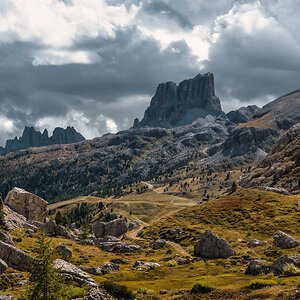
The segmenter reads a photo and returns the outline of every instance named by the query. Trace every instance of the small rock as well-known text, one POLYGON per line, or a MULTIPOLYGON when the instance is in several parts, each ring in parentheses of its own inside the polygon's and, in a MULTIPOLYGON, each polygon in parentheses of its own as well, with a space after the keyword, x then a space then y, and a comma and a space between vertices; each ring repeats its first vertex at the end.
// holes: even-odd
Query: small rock
POLYGON ((273 245, 282 249, 287 249, 294 248, 298 246, 299 246, 299 242, 289 235, 281 231, 278 231, 273 234, 274 240, 273 245))
POLYGON ((72 251, 66 246, 64 245, 60 245, 56 247, 56 250, 62 254, 64 256, 68 258, 71 258, 73 255, 72 251))
POLYGON ((154 250, 160 249, 164 247, 166 243, 166 241, 162 239, 157 239, 159 240, 152 241, 148 243, 147 242, 144 246, 144 248, 150 248, 150 247, 154 250))
POLYGON ((34 230, 30 229, 28 229, 27 228, 26 233, 31 235, 34 234, 34 230))
POLYGON ((137 261, 133 264, 133 268, 139 267, 142 266, 147 268, 148 269, 154 269, 158 267, 161 267, 161 265, 157 263, 146 262, 142 261, 137 261))
POLYGON ((118 259, 111 259, 110 262, 116 264, 121 264, 125 265, 129 264, 130 260, 128 259, 116 258, 118 259))
POLYGON ((268 273, 272 272, 272 267, 264 264, 259 260, 251 260, 247 267, 247 268, 245 272, 246 275, 254 275, 265 274, 270 274, 268 273))
POLYGON ((0 300, 13 300, 15 299, 11 296, 7 295, 8 296, 0 295, 0 300))
POLYGON ((162 290, 158 292, 160 293, 158 294, 163 295, 168 294, 168 291, 166 290, 162 290))
POLYGON ((190 264, 191 263, 191 259, 187 258, 183 258, 175 260, 176 261, 178 265, 190 264))
POLYGON ((136 229, 139 228, 140 224, 141 223, 137 220, 134 220, 128 223, 128 231, 131 231, 136 229))
POLYGON ((254 239, 250 240, 247 246, 250 248, 258 247, 259 246, 263 246, 267 244, 268 243, 264 241, 264 242, 257 239, 254 239))
POLYGON ((125 253, 130 252, 128 253, 135 252, 139 252, 141 251, 141 247, 140 246, 127 243, 119 242, 102 242, 104 243, 99 243, 98 246, 101 250, 110 252, 121 253, 125 253))

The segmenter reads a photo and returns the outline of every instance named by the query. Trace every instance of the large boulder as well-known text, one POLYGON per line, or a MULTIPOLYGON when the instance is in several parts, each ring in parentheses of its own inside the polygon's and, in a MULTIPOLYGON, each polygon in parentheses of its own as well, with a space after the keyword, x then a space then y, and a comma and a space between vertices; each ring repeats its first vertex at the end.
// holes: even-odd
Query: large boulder
POLYGON ((270 274, 268 273, 272 272, 272 267, 262 263, 260 260, 256 259, 257 260, 251 260, 249 264, 248 263, 247 268, 245 272, 246 275, 254 275, 265 274, 270 274))
POLYGON ((60 236, 64 237, 68 239, 71 239, 72 237, 68 231, 67 228, 61 225, 57 225, 55 221, 51 219, 44 224, 44 228, 48 235, 55 236, 60 236))
POLYGON ((65 275, 66 279, 78 282, 81 285, 86 285, 94 287, 98 287, 95 281, 86 273, 72 264, 61 259, 56 259, 54 263, 55 263, 55 268, 65 275))
POLYGON ((120 219, 116 219, 109 222, 104 222, 98 221, 93 227, 93 231, 96 237, 98 238, 102 238, 108 235, 111 236, 115 237, 119 237, 120 236, 128 231, 128 226, 126 218, 118 218, 120 219))
POLYGON ((29 220, 39 221, 44 223, 46 219, 47 202, 38 196, 28 192, 23 189, 15 187, 8 193, 5 199, 4 203, 8 206, 14 211, 24 216, 29 220))
POLYGON ((9 244, 13 246, 15 246, 14 242, 13 241, 10 236, 2 231, 0 231, 0 241, 5 242, 3 243, 9 244))
POLYGON ((23 271, 29 271, 30 269, 30 257, 28 254, 21 250, 13 246, 0 241, 0 258, 10 267, 16 270, 23 271))
POLYGON ((219 237, 215 234, 208 230, 201 236, 200 240, 196 243, 194 247, 194 251, 195 255, 205 258, 215 259, 220 258, 227 258, 231 256, 235 255, 235 253, 225 239, 219 237))
POLYGON ((73 255, 72 251, 66 246, 64 245, 60 245, 56 247, 56 251, 57 251, 63 255, 64 257, 71 258, 73 255))
POLYGON ((8 267, 8 266, 1 258, 0 260, 0 274, 2 274, 8 267))
POLYGON ((144 247, 145 248, 150 248, 150 247, 155 250, 163 248, 165 246, 166 242, 164 239, 157 239, 159 240, 155 240, 145 244, 144 247))
POLYGON ((281 231, 278 231, 273 234, 274 240, 273 245, 282 249, 287 249, 294 248, 298 246, 299 246, 299 242, 289 235, 281 231))
POLYGON ((299 268, 300 266, 300 255, 298 254, 288 254, 290 255, 285 255, 279 258, 274 261, 272 266, 274 275, 278 275, 282 273, 284 265, 288 264, 292 264, 299 268))

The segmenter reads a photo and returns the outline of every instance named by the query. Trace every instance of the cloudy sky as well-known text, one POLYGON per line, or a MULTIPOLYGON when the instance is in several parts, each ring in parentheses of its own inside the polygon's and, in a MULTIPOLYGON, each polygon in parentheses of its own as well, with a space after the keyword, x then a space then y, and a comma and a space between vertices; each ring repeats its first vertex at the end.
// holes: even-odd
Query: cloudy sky
POLYGON ((287 92, 300 88, 300 0, 217 0, 211 1, 201 0, 7 0, 0 0, 0 146, 8 138, 21 134, 25 125, 32 125, 39 129, 47 128, 51 131, 54 127, 71 125, 88 138, 131 127, 135 117, 141 118, 145 109, 148 105, 158 83, 172 80, 176 82, 210 71, 215 74, 216 91, 222 102, 223 109, 227 111, 249 104, 262 105, 287 92))

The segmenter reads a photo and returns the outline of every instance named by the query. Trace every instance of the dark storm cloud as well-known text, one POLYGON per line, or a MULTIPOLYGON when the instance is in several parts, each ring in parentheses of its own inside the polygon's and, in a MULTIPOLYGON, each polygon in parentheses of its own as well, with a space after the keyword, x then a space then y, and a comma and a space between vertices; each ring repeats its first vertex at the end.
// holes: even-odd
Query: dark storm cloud
MULTIPOLYGON (((113 39, 101 38, 76 44, 72 50, 88 49, 97 52, 101 58, 100 63, 88 64, 44 65, 32 66, 30 55, 35 46, 19 43, 4 47, 0 53, 2 58, 13 49, 14 54, 10 56, 10 61, 15 62, 21 60, 20 64, 16 63, 14 68, 8 63, 0 68, 0 76, 5 79, 0 83, 0 110, 5 116, 14 121, 20 132, 24 125, 31 125, 36 123, 40 118, 53 116, 57 117, 66 115, 72 109, 82 112, 92 121, 95 116, 102 114, 112 119, 119 125, 119 129, 123 129, 131 125, 134 117, 141 116, 144 110, 150 101, 150 97, 155 91, 156 86, 160 81, 171 80, 178 81, 183 78, 193 76, 198 70, 190 65, 196 65, 196 58, 192 54, 185 42, 181 41, 172 44, 166 49, 162 51, 157 41, 151 38, 145 37, 133 26, 119 30, 113 39), (140 95, 149 94, 147 103, 133 106, 129 103, 125 106, 119 103, 121 97, 140 95), (173 47, 180 51, 173 52, 173 47), (21 58, 16 53, 23 53, 21 58)), ((99 128, 99 133, 104 134, 108 129, 99 128)))

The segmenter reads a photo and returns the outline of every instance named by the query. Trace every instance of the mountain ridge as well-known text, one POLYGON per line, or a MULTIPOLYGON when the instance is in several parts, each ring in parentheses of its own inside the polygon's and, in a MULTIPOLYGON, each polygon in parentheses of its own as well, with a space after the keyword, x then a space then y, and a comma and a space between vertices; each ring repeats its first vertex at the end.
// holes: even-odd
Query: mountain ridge
POLYGON ((0 147, 0 155, 8 154, 8 153, 26 149, 33 147, 37 147, 53 145, 58 144, 70 144, 75 142, 79 142, 85 140, 85 139, 80 133, 76 131, 74 127, 69 126, 65 129, 58 127, 55 128, 51 137, 49 137, 48 130, 44 129, 43 133, 37 131, 32 127, 25 126, 23 133, 21 137, 7 140, 5 147, 0 147))

